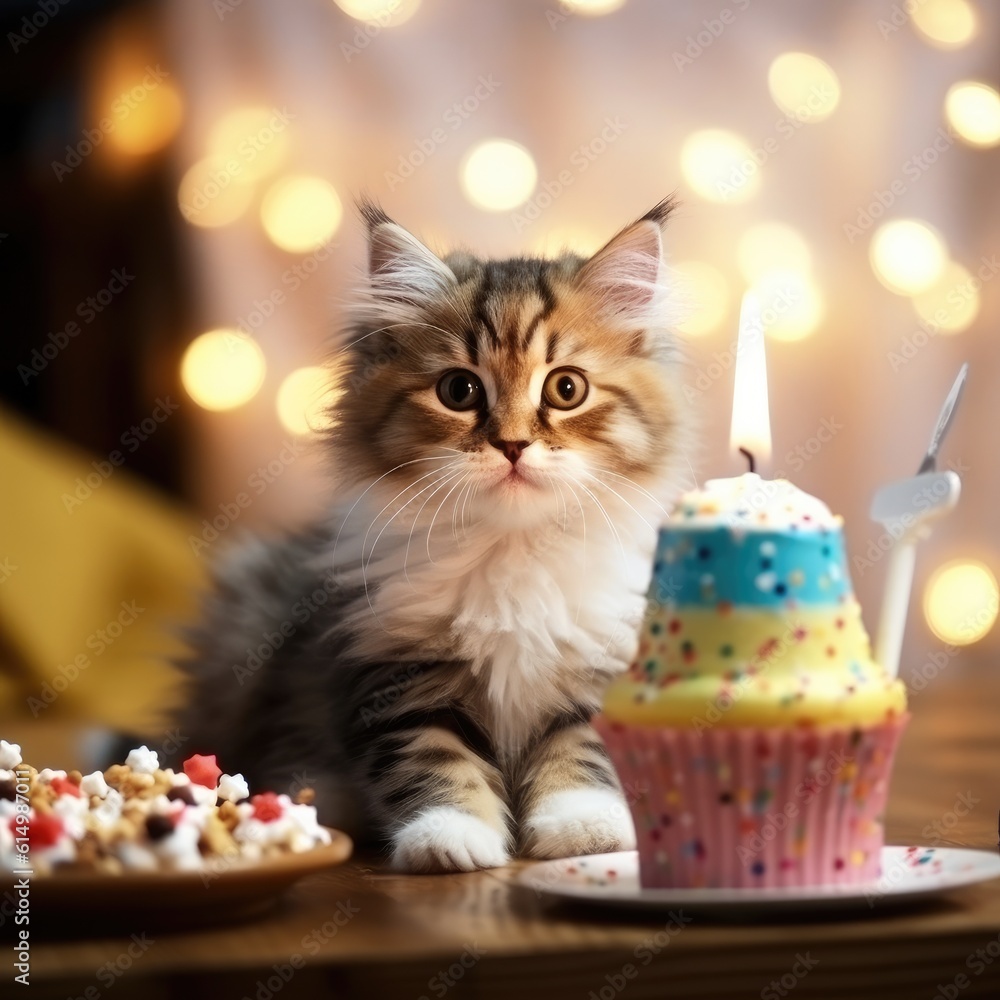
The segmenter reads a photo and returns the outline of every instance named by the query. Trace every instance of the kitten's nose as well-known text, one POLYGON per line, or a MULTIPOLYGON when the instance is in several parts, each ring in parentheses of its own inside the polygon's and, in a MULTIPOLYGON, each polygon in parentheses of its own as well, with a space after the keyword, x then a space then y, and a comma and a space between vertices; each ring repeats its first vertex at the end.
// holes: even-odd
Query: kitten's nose
POLYGON ((495 440, 490 440, 490 444, 494 447, 503 452, 504 456, 510 461, 512 465, 516 464, 525 448, 529 446, 530 442, 525 440, 517 441, 495 440))

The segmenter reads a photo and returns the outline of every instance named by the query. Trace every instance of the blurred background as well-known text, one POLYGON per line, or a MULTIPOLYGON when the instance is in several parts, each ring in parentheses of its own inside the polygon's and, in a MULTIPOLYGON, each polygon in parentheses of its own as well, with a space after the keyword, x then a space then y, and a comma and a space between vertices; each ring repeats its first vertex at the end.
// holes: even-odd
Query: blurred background
POLYGON ((294 526, 319 510, 329 469, 311 445, 326 390, 321 365, 363 271, 365 249, 352 198, 364 191, 437 250, 461 244, 490 255, 593 249, 671 191, 682 199, 668 235, 671 272, 687 305, 685 398, 702 423, 692 479, 743 472, 728 439, 741 296, 755 289, 766 325, 773 455, 758 454, 764 474, 786 476, 845 516, 856 589, 874 630, 891 539, 867 515, 877 486, 916 473, 940 404, 963 360, 972 364, 968 390, 941 458, 964 479, 960 508, 921 546, 902 671, 914 692, 972 682, 997 651, 1000 465, 997 460, 999 281, 1000 10, 980 0, 917 0, 812 4, 731 0, 669 4, 648 0, 167 0, 4 0, 0 81, 5 123, 0 148, 0 277, 4 307, 0 413, 0 723, 23 741, 73 724, 129 728, 169 742, 156 716, 174 695, 165 660, 182 648, 171 628, 189 617, 210 559, 244 531, 294 526))

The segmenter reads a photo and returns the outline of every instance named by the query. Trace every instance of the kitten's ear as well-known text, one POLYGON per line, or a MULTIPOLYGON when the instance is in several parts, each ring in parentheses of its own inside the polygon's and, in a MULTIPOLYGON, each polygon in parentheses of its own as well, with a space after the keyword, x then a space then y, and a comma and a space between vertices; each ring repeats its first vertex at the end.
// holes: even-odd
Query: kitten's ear
POLYGON ((582 267, 577 276, 577 286, 591 295, 605 312, 626 321, 644 322, 662 289, 661 268, 663 253, 662 229, 675 204, 672 200, 666 199, 641 218, 618 233, 582 267))
POLYGON ((375 204, 363 200, 359 207, 369 231, 369 276, 374 294, 382 299, 416 305, 424 304, 436 298, 454 286, 457 280, 450 268, 428 248, 405 229, 394 222, 375 204))

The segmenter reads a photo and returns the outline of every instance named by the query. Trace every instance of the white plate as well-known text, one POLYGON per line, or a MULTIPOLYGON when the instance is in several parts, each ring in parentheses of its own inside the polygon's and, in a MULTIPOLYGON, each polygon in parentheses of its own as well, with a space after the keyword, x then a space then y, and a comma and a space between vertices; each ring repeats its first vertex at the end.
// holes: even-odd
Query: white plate
POLYGON ((633 851, 556 860, 534 864, 518 873, 516 883, 541 895, 629 909, 661 910, 680 907, 727 916, 749 915, 787 911, 826 911, 844 909, 869 910, 897 906, 933 897, 955 888, 1000 877, 1000 857, 994 852, 955 848, 883 847, 881 876, 877 882, 857 885, 756 889, 643 889, 638 880, 638 853, 633 851))

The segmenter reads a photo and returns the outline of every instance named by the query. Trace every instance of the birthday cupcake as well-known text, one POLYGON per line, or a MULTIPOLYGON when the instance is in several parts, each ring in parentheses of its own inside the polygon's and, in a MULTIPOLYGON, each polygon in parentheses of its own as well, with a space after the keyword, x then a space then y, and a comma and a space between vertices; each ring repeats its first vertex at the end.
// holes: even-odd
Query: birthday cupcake
POLYGON ((905 687, 875 662, 847 570, 841 519, 820 502, 783 480, 765 481, 749 473, 734 479, 709 481, 703 490, 683 495, 674 516, 661 531, 639 651, 631 669, 608 690, 602 713, 595 721, 621 778, 636 826, 642 884, 647 887, 775 887, 859 883, 878 878, 883 837, 882 817, 895 748, 907 720, 905 687))

